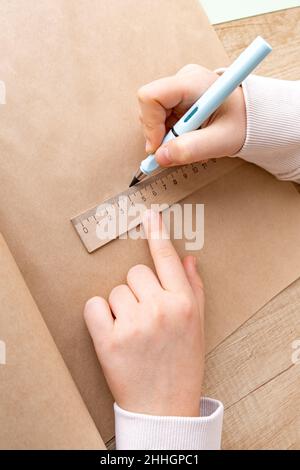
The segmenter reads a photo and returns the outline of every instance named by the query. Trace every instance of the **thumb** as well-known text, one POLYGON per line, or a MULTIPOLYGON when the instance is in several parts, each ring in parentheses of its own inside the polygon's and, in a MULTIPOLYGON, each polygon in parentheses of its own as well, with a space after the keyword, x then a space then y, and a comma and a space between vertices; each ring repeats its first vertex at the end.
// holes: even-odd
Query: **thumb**
POLYGON ((183 265, 189 282, 191 286, 199 307, 200 312, 203 312, 204 302, 204 288, 203 283, 197 270, 196 260, 197 259, 193 256, 188 255, 183 260, 183 265))
POLYGON ((184 134, 162 145, 156 152, 156 161, 163 167, 167 167, 201 161, 226 155, 226 141, 228 138, 225 126, 218 123, 214 123, 205 128, 184 134))

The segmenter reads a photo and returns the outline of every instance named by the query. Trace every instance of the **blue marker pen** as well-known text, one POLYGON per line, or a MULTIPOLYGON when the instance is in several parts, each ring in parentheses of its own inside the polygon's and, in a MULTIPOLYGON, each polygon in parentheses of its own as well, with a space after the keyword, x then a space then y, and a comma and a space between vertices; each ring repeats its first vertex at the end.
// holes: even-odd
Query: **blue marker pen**
MULTIPOLYGON (((272 50, 271 46, 262 38, 259 35, 210 87, 180 119, 166 135, 162 143, 165 143, 185 133, 197 130, 205 120, 209 118, 212 114, 225 100, 272 50)), ((131 186, 135 185, 146 177, 151 175, 159 166, 155 159, 155 155, 151 154, 141 162, 140 168, 134 177, 130 185, 131 186)))

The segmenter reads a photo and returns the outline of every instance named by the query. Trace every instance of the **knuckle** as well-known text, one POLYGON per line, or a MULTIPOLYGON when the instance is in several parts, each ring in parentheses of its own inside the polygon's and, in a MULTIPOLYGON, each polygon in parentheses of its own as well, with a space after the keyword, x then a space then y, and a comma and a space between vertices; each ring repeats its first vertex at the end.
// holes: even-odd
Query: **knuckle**
POLYGON ((153 306, 152 309, 152 317, 151 328, 152 334, 156 332, 160 332, 166 329, 168 324, 168 315, 167 315, 165 310, 162 308, 158 306, 153 306))
POLYGON ((133 326, 128 333, 127 338, 127 340, 131 342, 132 340, 136 340, 143 336, 143 332, 141 328, 137 326, 133 326))
POLYGON ((158 301, 160 300, 155 300, 157 301, 152 302, 151 308, 152 312, 152 315, 156 318, 162 317, 164 312, 164 309, 162 307, 162 302, 158 301))
POLYGON ((120 346, 120 342, 118 336, 116 335, 109 339, 104 346, 105 350, 109 357, 111 357, 111 355, 115 353, 119 350, 120 346))
POLYGON ((191 297, 187 295, 182 295, 178 298, 177 302, 178 308, 181 316, 185 317, 186 318, 191 318, 193 314, 194 308, 194 303, 191 297))
POLYGON ((137 95, 139 102, 144 103, 146 103, 150 101, 151 99, 151 94, 149 90, 149 86, 147 85, 143 85, 145 86, 140 87, 137 93, 137 95))
POLYGON ((156 253, 157 257, 161 259, 166 260, 172 259, 173 255, 173 253, 167 248, 157 248, 156 253))
POLYGON ((180 141, 182 142, 178 142, 178 158, 182 160, 180 161, 189 161, 191 156, 190 148, 185 140, 180 141))
POLYGON ((202 67, 197 64, 189 63, 191 64, 187 64, 180 69, 178 73, 185 73, 199 71, 200 68, 202 67))
POLYGON ((173 253, 171 249, 168 247, 159 247, 155 249, 155 254, 158 258, 163 259, 170 259, 173 257, 173 253))
POLYGON ((159 326, 160 327, 165 326, 166 322, 168 318, 168 314, 170 309, 169 306, 168 298, 163 295, 160 295, 152 301, 151 308, 151 316, 154 320, 153 326, 155 327, 159 326))
POLYGON ((157 126, 158 125, 149 121, 145 122, 144 120, 143 122, 144 127, 147 131, 151 131, 150 132, 154 130, 156 130, 157 126))
POLYGON ((131 326, 127 328, 122 330, 115 338, 115 348, 121 349, 126 348, 130 345, 131 345, 133 341, 137 341, 142 335, 142 331, 140 327, 136 325, 131 325, 131 326))
POLYGON ((201 278, 199 277, 197 277, 196 280, 194 280, 195 287, 200 291, 202 291, 203 296, 204 295, 204 291, 205 289, 204 284, 201 278))
POLYGON ((177 139, 178 141, 173 140, 175 141, 170 142, 170 151, 172 156, 172 160, 179 163, 182 162, 189 160, 189 152, 187 146, 180 140, 182 139, 177 139))
POLYGON ((108 353, 112 354, 118 352, 120 349, 122 345, 122 339, 121 335, 116 333, 107 343, 106 349, 108 353))

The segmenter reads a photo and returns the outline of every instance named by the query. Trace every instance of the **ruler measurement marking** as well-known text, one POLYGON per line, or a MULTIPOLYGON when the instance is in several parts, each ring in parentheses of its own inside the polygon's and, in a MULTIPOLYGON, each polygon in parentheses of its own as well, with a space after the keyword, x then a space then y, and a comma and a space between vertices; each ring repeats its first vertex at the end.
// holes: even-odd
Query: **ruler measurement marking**
MULTIPOLYGON (((185 198, 197 190, 215 180, 220 175, 227 173, 236 167, 242 164, 239 160, 235 161, 231 159, 223 159, 219 160, 216 166, 217 160, 213 159, 206 163, 195 163, 178 167, 172 167, 154 175, 142 182, 137 186, 128 189, 113 197, 106 200, 72 219, 72 223, 86 249, 90 253, 110 242, 112 239, 101 239, 97 238, 96 227, 108 220, 112 220, 125 210, 120 203, 120 198, 127 199, 132 206, 139 202, 145 204, 148 208, 153 203, 161 204, 166 203, 170 206, 179 201, 185 198), (107 208, 109 204, 118 209, 116 213, 110 214, 107 208), (104 214, 99 214, 98 208, 104 204, 104 214), (202 185, 201 182, 201 176, 203 176, 202 185)), ((134 221, 135 226, 139 225, 140 221, 134 221)), ((117 236, 122 235, 119 232, 117 236)))

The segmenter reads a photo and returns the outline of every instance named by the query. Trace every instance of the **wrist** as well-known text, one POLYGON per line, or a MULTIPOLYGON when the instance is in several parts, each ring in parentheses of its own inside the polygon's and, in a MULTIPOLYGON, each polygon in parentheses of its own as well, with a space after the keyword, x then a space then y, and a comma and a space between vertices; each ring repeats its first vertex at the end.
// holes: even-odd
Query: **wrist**
POLYGON ((244 145, 246 139, 247 129, 247 119, 246 106, 244 94, 242 86, 240 86, 234 92, 235 96, 235 100, 233 104, 233 108, 232 110, 234 126, 233 141, 232 149, 229 156, 234 156, 241 150, 244 145))
POLYGON ((118 401, 118 405, 123 409, 129 412, 154 416, 166 416, 189 417, 199 417, 201 414, 201 410, 199 407, 199 399, 192 400, 189 397, 185 400, 178 396, 177 396, 175 401, 170 397, 165 401, 162 400, 161 396, 156 398, 150 395, 147 400, 140 402, 137 400, 132 401, 120 400, 118 401))

